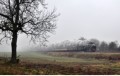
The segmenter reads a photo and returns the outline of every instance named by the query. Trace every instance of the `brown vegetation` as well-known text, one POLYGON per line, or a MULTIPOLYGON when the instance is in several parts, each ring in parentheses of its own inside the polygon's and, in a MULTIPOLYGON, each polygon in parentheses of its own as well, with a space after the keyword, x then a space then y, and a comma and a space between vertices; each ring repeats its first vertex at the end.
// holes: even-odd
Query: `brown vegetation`
POLYGON ((82 75, 87 74, 91 74, 95 75, 98 74, 96 75, 102 74, 106 74, 104 75, 109 74, 115 74, 114 70, 113 72, 112 69, 100 66, 99 67, 97 66, 88 66, 80 67, 82 66, 70 67, 65 67, 60 65, 46 64, 39 64, 23 63, 19 63, 21 64, 12 65, 0 64, 0 74, 15 75, 42 75, 40 74, 45 75, 75 75, 80 74, 78 75, 84 74, 82 75))
MULTIPOLYGON (((20 59, 21 60, 19 64, 10 64, 5 62, 9 59, 7 59, 3 57, 0 58, 0 74, 3 75, 35 75, 117 75, 115 74, 119 75, 120 73, 120 61, 119 57, 120 57, 119 53, 91 53, 75 52, 71 53, 67 52, 50 52, 48 53, 49 52, 45 53, 45 56, 43 56, 43 59, 38 58, 33 58, 35 57, 28 59, 30 58, 25 57, 20 59), (73 62, 65 62, 66 59, 68 59, 72 61, 73 62), (59 58, 64 60, 60 60, 60 63, 58 59, 60 59, 59 58), (73 59, 78 59, 77 62, 73 59), (54 62, 52 58, 53 58, 55 59, 54 62), (48 59, 49 57, 50 59, 50 60, 48 59), (48 60, 45 59, 47 58, 48 60), (91 60, 93 61, 90 61, 91 60)), ((33 54, 37 57, 38 51, 37 54, 31 53, 33 54)), ((43 54, 38 54, 42 56, 43 54)))

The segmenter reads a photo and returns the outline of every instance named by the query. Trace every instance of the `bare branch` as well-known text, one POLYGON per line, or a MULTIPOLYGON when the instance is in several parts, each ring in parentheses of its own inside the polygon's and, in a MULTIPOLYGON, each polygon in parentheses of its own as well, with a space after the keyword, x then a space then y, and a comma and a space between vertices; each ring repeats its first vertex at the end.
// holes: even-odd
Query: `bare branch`
POLYGON ((6 18, 11 21, 12 21, 10 17, 1 13, 0 12, 0 16, 2 16, 6 18))
MULTIPOLYGON (((53 10, 53 11, 49 13, 45 7, 46 7, 46 5, 44 1, 45 0, 14 0, 16 1, 12 0, 4 0, 6 1, 1 0, 0 3, 0 7, 1 5, 3 9, 4 7, 4 11, 0 12, 0 16, 1 16, 0 20, 1 24, 0 22, 0 28, 2 31, 6 31, 6 32, 10 31, 12 33, 17 32, 24 33, 28 36, 30 36, 32 41, 35 42, 35 41, 37 42, 43 40, 43 41, 47 41, 47 38, 50 37, 46 34, 51 33, 52 33, 56 27, 56 18, 59 16, 55 14, 55 10, 53 10), (41 5, 43 6, 43 9, 39 9, 38 6, 41 5)), ((1 8, 0 10, 2 10, 1 8)))

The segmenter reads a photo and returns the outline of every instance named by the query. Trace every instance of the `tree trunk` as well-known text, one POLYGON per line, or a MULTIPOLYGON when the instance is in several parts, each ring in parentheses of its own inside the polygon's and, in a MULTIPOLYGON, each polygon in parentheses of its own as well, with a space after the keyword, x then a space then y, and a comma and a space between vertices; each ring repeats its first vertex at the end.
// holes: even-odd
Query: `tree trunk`
POLYGON ((13 36, 11 44, 12 50, 11 61, 9 62, 13 63, 17 63, 17 50, 16 52, 17 46, 17 32, 13 32, 12 38, 13 36))

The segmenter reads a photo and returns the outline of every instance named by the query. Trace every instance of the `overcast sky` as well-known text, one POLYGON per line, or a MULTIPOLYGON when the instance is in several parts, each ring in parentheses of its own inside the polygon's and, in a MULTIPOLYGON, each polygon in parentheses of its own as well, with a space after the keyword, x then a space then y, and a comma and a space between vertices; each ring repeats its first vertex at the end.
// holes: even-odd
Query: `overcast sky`
MULTIPOLYGON (((49 40, 49 43, 53 43, 60 42, 66 40, 72 40, 77 39, 81 37, 84 37, 88 39, 95 38, 102 41, 102 40, 107 41, 114 41, 116 40, 120 42, 120 34, 119 36, 120 30, 120 0, 46 0, 46 3, 48 3, 48 8, 56 8, 58 13, 62 14, 58 17, 57 26, 56 32, 52 35, 51 36, 48 40, 49 40)), ((25 47, 29 48, 31 46, 29 43, 27 38, 21 35, 18 40, 18 50, 21 50, 25 48, 25 47)), ((7 45, 9 45, 7 49, 6 47, 5 50, 10 50, 10 44, 7 45)), ((0 48, 4 48, 6 46, 4 45, 0 45, 0 48)))
POLYGON ((76 39, 80 37, 84 37, 88 39, 92 38, 96 38, 100 40, 111 41, 117 40, 120 41, 120 34, 119 36, 120 30, 119 31, 120 25, 120 0, 47 0, 47 1, 51 7, 55 7, 54 6, 58 9, 56 10, 61 13, 61 17, 60 15, 57 26, 58 28, 56 30, 56 34, 49 39, 51 43, 52 42, 55 42, 65 40, 71 40, 76 39))

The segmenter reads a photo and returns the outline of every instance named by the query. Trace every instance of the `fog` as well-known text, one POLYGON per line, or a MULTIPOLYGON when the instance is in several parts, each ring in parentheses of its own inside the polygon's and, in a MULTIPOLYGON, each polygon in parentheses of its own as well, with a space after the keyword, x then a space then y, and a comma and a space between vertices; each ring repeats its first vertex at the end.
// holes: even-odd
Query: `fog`
MULTIPOLYGON (((116 40, 120 42, 120 34, 119 36, 120 30, 119 31, 120 25, 120 0, 46 0, 47 5, 49 10, 56 8, 56 13, 60 13, 61 14, 58 18, 57 23, 57 28, 55 31, 55 33, 49 35, 52 36, 47 40, 49 41, 48 44, 50 44, 60 42, 66 40, 72 40, 77 39, 81 37, 84 37, 88 39, 95 38, 102 41, 102 40, 107 41, 114 41, 116 40)), ((18 36, 18 47, 17 45, 18 51, 32 50, 37 47, 41 47, 39 45, 35 45, 35 44, 29 42, 29 38, 28 38, 23 34, 18 36)), ((7 45, 5 43, 2 45, 0 45, 0 51, 9 51, 11 50, 10 43, 9 41, 7 45)))

